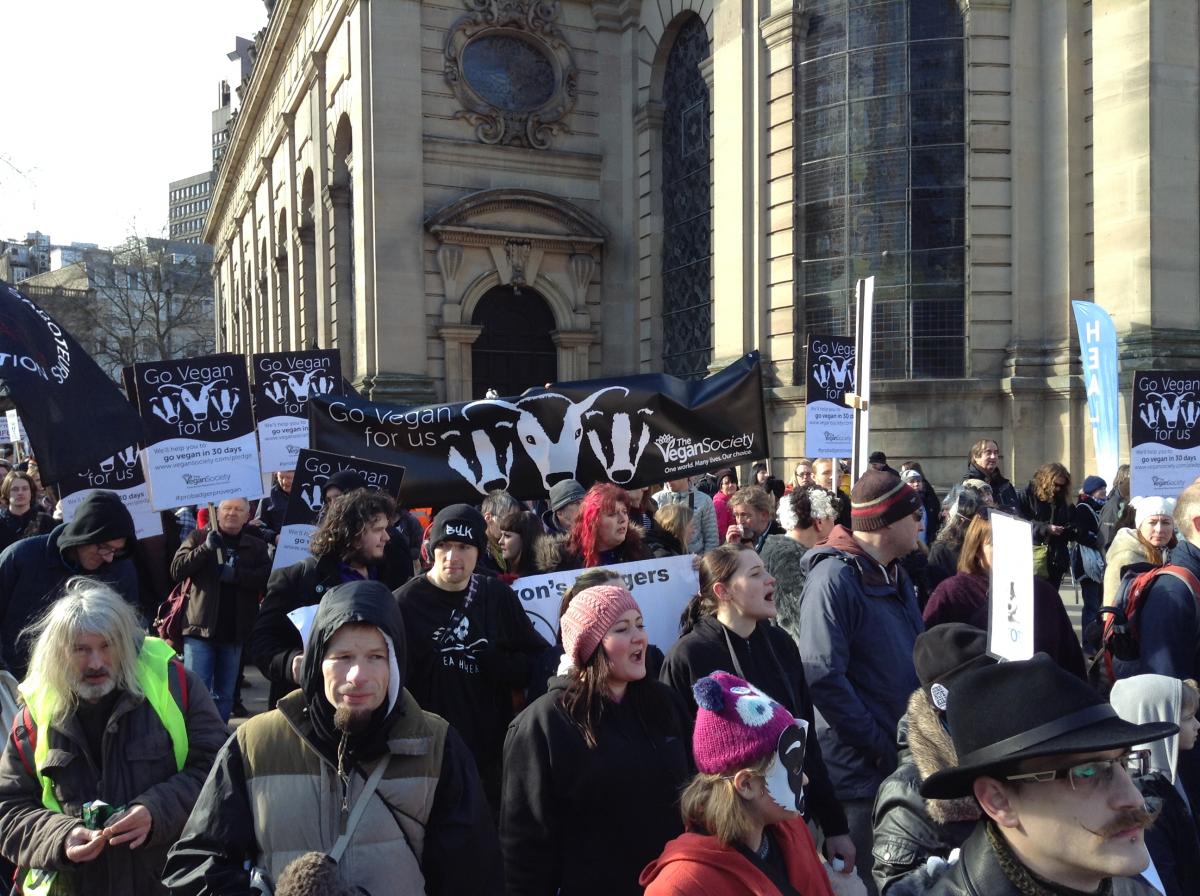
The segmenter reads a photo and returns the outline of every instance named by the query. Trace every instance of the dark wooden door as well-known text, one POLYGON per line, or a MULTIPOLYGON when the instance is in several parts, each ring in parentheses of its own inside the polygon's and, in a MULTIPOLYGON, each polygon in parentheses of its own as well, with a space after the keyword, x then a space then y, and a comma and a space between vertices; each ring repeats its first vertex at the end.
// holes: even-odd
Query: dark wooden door
POLYGON ((492 289, 482 297, 472 316, 472 324, 482 326, 483 330, 472 348, 472 394, 475 399, 483 398, 488 389, 493 389, 501 396, 515 396, 532 386, 539 387, 557 378, 557 352, 550 335, 555 328, 553 315, 546 303, 537 292, 526 287, 518 290, 510 286, 500 286, 492 289))

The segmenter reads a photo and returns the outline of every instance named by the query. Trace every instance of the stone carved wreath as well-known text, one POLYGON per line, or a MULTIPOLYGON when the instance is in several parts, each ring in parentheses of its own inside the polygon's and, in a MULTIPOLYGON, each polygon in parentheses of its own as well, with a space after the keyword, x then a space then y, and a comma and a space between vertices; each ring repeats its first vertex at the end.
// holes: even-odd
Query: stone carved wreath
POLYGON ((455 115, 473 124, 477 138, 484 143, 525 146, 547 150, 554 135, 566 131, 564 120, 576 103, 578 74, 570 48, 556 24, 560 9, 558 0, 465 0, 469 11, 455 22, 446 38, 444 77, 463 108, 455 115))

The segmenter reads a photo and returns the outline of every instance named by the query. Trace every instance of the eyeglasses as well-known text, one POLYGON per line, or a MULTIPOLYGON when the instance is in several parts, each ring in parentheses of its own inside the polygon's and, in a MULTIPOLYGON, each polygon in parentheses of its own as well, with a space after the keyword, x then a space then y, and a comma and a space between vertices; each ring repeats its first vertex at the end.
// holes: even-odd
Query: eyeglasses
POLYGON ((1118 758, 1085 762, 1068 768, 1005 776, 1006 781, 1020 781, 1047 782, 1066 777, 1074 791, 1089 791, 1101 787, 1107 787, 1112 784, 1117 766, 1123 767, 1132 779, 1136 780, 1148 774, 1150 769, 1150 751, 1142 749, 1130 752, 1126 755, 1118 758))
POLYGON ((122 548, 114 548, 110 546, 102 544, 91 545, 97 553, 103 558, 111 561, 122 548))

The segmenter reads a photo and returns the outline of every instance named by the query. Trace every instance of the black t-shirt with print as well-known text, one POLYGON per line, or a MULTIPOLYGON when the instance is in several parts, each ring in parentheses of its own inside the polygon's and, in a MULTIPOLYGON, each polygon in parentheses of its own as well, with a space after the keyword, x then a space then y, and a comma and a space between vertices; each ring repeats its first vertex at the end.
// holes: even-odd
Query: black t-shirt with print
POLYGON ((415 577, 395 592, 406 628, 408 672, 405 685, 423 710, 439 714, 457 729, 474 756, 490 800, 497 806, 505 731, 521 702, 535 660, 549 646, 536 632, 513 589, 498 579, 477 574, 472 577, 472 587, 457 592, 440 589, 424 575, 415 577))

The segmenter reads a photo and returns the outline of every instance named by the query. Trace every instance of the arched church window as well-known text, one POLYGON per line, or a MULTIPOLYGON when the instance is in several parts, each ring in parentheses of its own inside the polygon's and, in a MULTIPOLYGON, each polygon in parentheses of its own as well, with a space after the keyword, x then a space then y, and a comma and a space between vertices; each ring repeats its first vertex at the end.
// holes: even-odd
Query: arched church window
POLYGON ((664 372, 688 378, 704 377, 711 360, 712 346, 711 253, 711 170, 709 89, 700 65, 709 58, 709 41, 702 19, 690 15, 679 28, 667 59, 663 87, 664 118, 662 127, 663 185, 662 203, 664 219, 662 262, 664 372))

